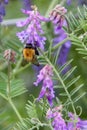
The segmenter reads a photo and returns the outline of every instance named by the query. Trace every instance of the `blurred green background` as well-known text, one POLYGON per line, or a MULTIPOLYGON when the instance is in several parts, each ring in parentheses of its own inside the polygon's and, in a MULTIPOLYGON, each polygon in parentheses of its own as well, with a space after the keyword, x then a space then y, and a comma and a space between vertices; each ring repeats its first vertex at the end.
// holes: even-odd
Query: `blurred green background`
MULTIPOLYGON (((27 67, 28 68, 17 75, 16 74, 17 78, 21 78, 25 83, 25 85, 28 90, 28 92, 24 94, 13 99, 16 106, 20 112, 23 117, 26 117, 26 113, 25 106, 27 102, 28 98, 30 100, 32 100, 32 96, 29 95, 35 95, 33 96, 38 97, 39 91, 40 91, 40 87, 35 87, 34 88, 33 83, 36 79, 35 69, 34 67, 30 65, 31 66, 27 67)), ((76 48, 73 44, 72 46, 69 55, 68 59, 74 59, 71 66, 77 66, 77 70, 74 72, 73 76, 76 76, 81 75, 81 77, 79 81, 76 85, 76 87, 79 83, 84 83, 84 87, 77 93, 81 93, 85 91, 87 92, 87 61, 83 59, 81 55, 75 50, 76 48)), ((10 25, 12 26, 1 26, 1 35, 0 39, 3 41, 2 45, 5 41, 5 47, 8 48, 16 49, 18 53, 17 59, 20 59, 18 58, 22 57, 22 52, 23 46, 20 42, 16 36, 16 33, 19 29, 14 25, 10 25), (15 39, 16 42, 17 40, 18 47, 16 46, 13 47, 11 43, 9 44, 11 45, 6 44, 6 41, 10 41, 10 39, 15 39)), ((23 6, 22 0, 9 0, 9 4, 6 7, 6 16, 4 17, 4 21, 18 18, 23 18, 25 17, 20 10, 23 6)), ((5 108, 5 110, 2 114, 1 112, 0 120, 2 120, 2 118, 6 118, 6 114, 7 116, 6 124, 4 124, 0 125, 0 130, 2 130, 3 126, 8 124, 12 122, 13 123, 17 121, 18 120, 15 114, 10 106, 5 100, 0 97, 0 108, 5 108)), ((47 12, 48 7, 50 6, 51 0, 32 0, 32 3, 37 5, 39 10, 42 15, 45 15, 47 12)), ((87 95, 85 95, 82 99, 75 104, 77 106, 81 106, 83 110, 82 116, 83 120, 85 117, 87 120, 87 95)), ((77 12, 76 7, 77 9, 78 4, 76 0, 73 0, 72 5, 68 6, 65 1, 65 6, 68 10, 68 12, 70 11, 77 12)), ((2 64, 2 61, 0 65, 0 70, 7 72, 7 67, 6 63, 2 64)), ((57 96, 60 90, 58 91, 57 89, 56 93, 56 97, 57 96)), ((60 1, 56 2, 59 3, 60 1)), ((13 67, 14 68, 15 64, 13 67)), ((3 45, 2 46, 3 49, 3 45)), ((18 62, 17 60, 16 62, 18 62)), ((77 111, 79 111, 78 109, 77 111)))

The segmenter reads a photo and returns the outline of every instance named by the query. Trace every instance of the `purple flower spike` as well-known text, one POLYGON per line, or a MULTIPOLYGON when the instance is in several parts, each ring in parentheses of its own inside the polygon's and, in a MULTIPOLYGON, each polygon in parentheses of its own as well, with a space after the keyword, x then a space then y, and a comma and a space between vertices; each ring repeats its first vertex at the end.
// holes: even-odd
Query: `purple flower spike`
POLYGON ((4 17, 6 13, 5 12, 5 4, 8 4, 8 0, 3 0, 5 1, 0 1, 0 21, 1 23, 3 19, 3 15, 4 17))
POLYGON ((61 112, 62 106, 58 106, 60 107, 56 107, 51 110, 51 109, 48 110, 46 115, 47 119, 52 119, 52 125, 54 129, 55 130, 67 130, 67 127, 65 122, 63 118, 62 117, 62 113, 61 112))
POLYGON ((41 89, 38 99, 39 100, 45 96, 47 99, 51 107, 53 104, 52 99, 55 97, 53 87, 53 82, 51 78, 53 75, 53 71, 51 66, 50 65, 46 65, 40 72, 38 76, 37 77, 37 81, 35 82, 34 83, 35 86, 39 86, 38 85, 42 80, 43 82, 42 89, 41 89))
POLYGON ((19 39, 21 42, 26 44, 30 43, 34 46, 39 47, 42 49, 44 49, 44 46, 46 39, 44 36, 41 35, 45 32, 42 30, 41 23, 42 22, 47 22, 50 20, 47 18, 45 18, 42 16, 40 14, 37 10, 37 7, 36 6, 32 6, 30 7, 34 10, 31 11, 22 9, 22 12, 27 15, 28 15, 28 18, 26 20, 18 22, 17 25, 18 27, 22 27, 27 26, 26 28, 27 29, 21 32, 18 32, 17 35, 19 39))
POLYGON ((4 3, 0 3, 0 14, 1 22, 3 17, 4 15, 5 17, 5 8, 4 3))
POLYGON ((85 121, 81 120, 78 116, 77 119, 76 118, 75 120, 75 115, 71 113, 69 113, 70 121, 70 123, 69 121, 67 125, 68 129, 69 130, 87 130, 87 120, 83 120, 85 121), (76 120, 76 122, 76 123, 73 122, 76 120))
POLYGON ((66 63, 69 52, 70 51, 71 43, 72 42, 68 41, 66 43, 62 45, 59 56, 58 60, 58 64, 61 66, 65 64, 66 63))
MULTIPOLYGON (((68 55, 71 47, 71 43, 72 42, 68 41, 64 43, 61 47, 59 55, 57 62, 60 66, 64 65, 67 61, 68 55)), ((55 45, 62 41, 66 38, 67 38, 67 34, 66 33, 63 29, 64 28, 60 28, 60 29, 56 27, 54 27, 54 33, 56 37, 53 39, 54 46, 55 45)), ((64 73, 66 73, 68 71, 69 67, 67 67, 66 69, 65 67, 64 73)), ((66 23, 66 22, 65 20, 63 26, 67 26, 66 23)), ((55 26, 55 25, 54 24, 54 26, 55 26)))

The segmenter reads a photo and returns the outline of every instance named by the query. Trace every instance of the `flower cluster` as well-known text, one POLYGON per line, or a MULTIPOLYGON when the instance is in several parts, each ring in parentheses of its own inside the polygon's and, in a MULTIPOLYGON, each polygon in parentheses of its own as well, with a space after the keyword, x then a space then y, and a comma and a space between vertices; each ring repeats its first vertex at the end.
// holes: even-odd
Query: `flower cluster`
POLYGON ((69 123, 68 121, 67 128, 68 126, 68 130, 87 130, 87 120, 83 121, 84 120, 81 120, 78 116, 76 120, 75 118, 75 115, 71 113, 69 113, 70 121, 69 123), (77 120, 76 121, 76 122, 73 121, 77 120))
POLYGON ((42 71, 41 69, 40 72, 38 76, 37 75, 37 80, 38 81, 34 82, 35 87, 36 86, 42 81, 43 81, 43 83, 41 91, 39 95, 38 100, 39 100, 45 96, 47 97, 45 98, 47 98, 50 105, 51 107, 53 105, 52 100, 55 96, 54 93, 53 86, 53 82, 51 77, 53 76, 53 71, 51 66, 50 65, 46 65, 43 69, 42 67, 42 71))
POLYGON ((68 122, 66 123, 67 122, 63 119, 62 115, 62 111, 60 110, 62 110, 62 106, 61 105, 58 107, 56 107, 51 110, 51 109, 48 110, 46 115, 47 119, 52 119, 52 125, 54 129, 55 130, 87 130, 87 120, 84 121, 79 118, 78 116, 71 113, 69 113, 69 118, 70 118, 68 122))
POLYGON ((47 119, 53 119, 52 124, 52 125, 54 129, 55 130, 67 130, 67 127, 65 121, 62 116, 61 109, 62 111, 62 106, 58 106, 60 107, 56 107, 51 110, 51 109, 48 110, 46 115, 47 119))
POLYGON ((67 10, 63 7, 60 5, 56 5, 56 7, 51 11, 50 15, 50 19, 53 23, 56 30, 62 27, 63 24, 65 20, 65 16, 64 16, 67 12, 67 10))
POLYGON ((25 30, 22 31, 17 33, 17 35, 21 42, 26 44, 30 44, 30 42, 33 46, 37 47, 41 47, 39 48, 44 49, 44 46, 46 38, 43 36, 41 35, 45 32, 42 30, 41 23, 42 22, 46 22, 50 19, 48 19, 40 15, 40 13, 38 11, 36 6, 32 6, 30 7, 34 10, 30 11, 22 9, 22 12, 27 15, 28 15, 28 18, 25 20, 17 23, 18 28, 19 27, 28 26, 25 30))
POLYGON ((2 22, 3 18, 4 15, 5 17, 5 5, 8 4, 8 0, 4 0, 0 1, 0 22, 2 22))

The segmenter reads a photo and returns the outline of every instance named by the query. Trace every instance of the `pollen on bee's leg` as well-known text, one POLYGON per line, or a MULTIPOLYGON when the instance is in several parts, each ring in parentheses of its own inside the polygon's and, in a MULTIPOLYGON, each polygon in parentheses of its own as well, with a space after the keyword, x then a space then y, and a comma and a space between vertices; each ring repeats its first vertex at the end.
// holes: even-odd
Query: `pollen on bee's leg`
POLYGON ((28 52, 27 54, 26 52, 26 56, 29 56, 28 52))

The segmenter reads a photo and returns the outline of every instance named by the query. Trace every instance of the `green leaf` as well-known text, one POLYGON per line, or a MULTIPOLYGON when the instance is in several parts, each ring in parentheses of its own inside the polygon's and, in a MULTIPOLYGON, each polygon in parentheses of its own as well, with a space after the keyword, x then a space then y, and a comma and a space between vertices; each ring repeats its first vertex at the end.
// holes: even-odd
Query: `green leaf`
POLYGON ((66 70, 67 66, 68 66, 72 63, 73 59, 70 60, 65 63, 65 64, 60 67, 58 71, 59 71, 60 75, 64 70, 65 68, 66 70))
POLYGON ((75 87, 70 93, 71 97, 72 96, 82 88, 84 84, 79 85, 76 89, 75 87))
POLYGON ((74 72, 77 67, 78 66, 76 66, 72 68, 66 73, 64 73, 66 74, 62 76, 64 77, 62 77, 64 82, 66 80, 67 80, 68 77, 74 72))
POLYGON ((69 83, 68 81, 67 85, 66 83, 67 89, 77 82, 80 78, 80 76, 76 77, 71 80, 70 81, 69 83))
POLYGON ((85 91, 84 93, 83 93, 80 95, 79 95, 73 99, 74 104, 75 103, 81 99, 81 98, 87 94, 85 91))
POLYGON ((5 83, 7 81, 8 77, 5 73, 1 72, 0 73, 0 77, 5 80, 5 83))
POLYGON ((14 79, 16 80, 11 80, 11 90, 10 95, 12 98, 20 95, 28 91, 26 90, 24 82, 21 80, 14 79))

